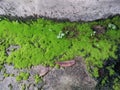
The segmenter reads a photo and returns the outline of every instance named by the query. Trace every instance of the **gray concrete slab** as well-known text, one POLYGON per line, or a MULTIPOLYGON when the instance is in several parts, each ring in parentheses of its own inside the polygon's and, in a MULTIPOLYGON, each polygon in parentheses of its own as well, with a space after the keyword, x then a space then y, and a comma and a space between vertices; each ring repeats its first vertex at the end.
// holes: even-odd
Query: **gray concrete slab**
POLYGON ((109 16, 113 15, 120 14, 120 0, 0 0, 0 15, 9 15, 16 16, 16 15, 20 17, 20 16, 24 17, 29 16, 34 16, 34 15, 47 17, 51 18, 64 19, 69 19, 71 21, 76 21, 80 20, 85 21, 90 21, 103 18, 107 18, 109 16))
POLYGON ((54 68, 43 78, 45 83, 47 83, 43 86, 43 90, 95 90, 95 85, 96 87, 97 82, 92 78, 91 77, 87 71, 87 66, 86 68, 84 60, 80 57, 77 57, 73 60, 76 60, 76 64, 70 67, 61 68, 59 69, 54 68))

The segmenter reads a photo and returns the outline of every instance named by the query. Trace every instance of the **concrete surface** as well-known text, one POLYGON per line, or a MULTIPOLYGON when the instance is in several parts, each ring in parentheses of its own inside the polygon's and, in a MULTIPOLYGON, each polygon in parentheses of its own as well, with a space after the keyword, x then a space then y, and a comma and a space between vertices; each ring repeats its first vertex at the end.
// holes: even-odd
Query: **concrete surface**
POLYGON ((0 90, 22 90, 24 84, 25 90, 95 90, 96 85, 97 83, 89 74, 86 68, 86 66, 83 59, 81 57, 77 57, 73 60, 76 60, 76 64, 70 67, 61 68, 59 69, 55 68, 51 68, 49 72, 43 77, 43 81, 41 81, 37 83, 35 83, 35 79, 34 78, 36 74, 39 74, 38 70, 39 71, 43 70, 42 69, 40 65, 38 66, 34 66, 33 68, 29 69, 15 69, 13 65, 10 65, 4 64, 4 66, 0 71, 0 90), (28 80, 26 80, 16 81, 16 76, 17 76, 22 72, 26 72, 30 74, 28 80), (4 75, 5 73, 9 75, 10 76, 6 76, 4 75))
POLYGON ((35 76, 37 72, 34 71, 34 73, 32 69, 15 69, 13 65, 4 64, 4 66, 0 71, 0 90, 39 90, 39 88, 41 88, 44 84, 45 83, 41 81, 37 83, 35 83, 34 74, 35 76), (31 74, 30 75, 28 79, 26 80, 16 81, 16 78, 19 74, 20 73, 22 72, 26 72, 31 74), (23 89, 23 85, 25 85, 25 89, 23 89), (8 76, 3 75, 5 74, 8 74, 8 76), (31 72, 33 73, 30 73, 31 72))
POLYGON ((91 77, 87 71, 84 61, 81 57, 77 57, 76 59, 75 57, 76 63, 76 64, 70 67, 68 67, 57 69, 53 68, 44 78, 44 82, 47 83, 43 86, 43 90, 95 90, 95 87, 97 82, 92 78, 91 77))
POLYGON ((118 14, 120 14, 120 0, 0 0, 0 15, 7 15, 16 16, 16 15, 20 17, 20 16, 24 17, 33 15, 31 16, 34 16, 35 15, 39 17, 40 16, 48 17, 48 18, 65 19, 69 19, 71 21, 76 21, 80 20, 85 21, 90 21, 103 18, 107 18, 108 16, 112 16, 118 14))

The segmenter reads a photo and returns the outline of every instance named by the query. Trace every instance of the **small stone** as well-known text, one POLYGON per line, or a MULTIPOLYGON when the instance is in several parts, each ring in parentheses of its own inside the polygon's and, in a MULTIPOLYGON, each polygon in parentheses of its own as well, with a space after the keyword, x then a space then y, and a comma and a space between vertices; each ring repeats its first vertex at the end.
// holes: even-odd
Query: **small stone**
POLYGON ((43 76, 47 74, 48 73, 50 68, 48 67, 44 67, 46 66, 38 65, 40 66, 36 66, 32 67, 32 70, 36 73, 40 75, 38 76, 43 76))
POLYGON ((0 81, 3 81, 4 77, 4 76, 0 74, 0 81))
POLYGON ((42 81, 37 84, 36 85, 37 88, 41 89, 44 84, 44 82, 42 81))
POLYGON ((33 90, 40 90, 36 87, 35 86, 33 90))
POLYGON ((18 50, 20 47, 21 46, 15 45, 10 45, 6 50, 7 55, 9 55, 14 51, 18 50))
POLYGON ((29 90, 34 90, 34 85, 32 83, 29 87, 29 90))
POLYGON ((4 64, 6 71, 6 73, 10 74, 14 74, 17 75, 18 71, 19 70, 15 69, 13 65, 4 64))

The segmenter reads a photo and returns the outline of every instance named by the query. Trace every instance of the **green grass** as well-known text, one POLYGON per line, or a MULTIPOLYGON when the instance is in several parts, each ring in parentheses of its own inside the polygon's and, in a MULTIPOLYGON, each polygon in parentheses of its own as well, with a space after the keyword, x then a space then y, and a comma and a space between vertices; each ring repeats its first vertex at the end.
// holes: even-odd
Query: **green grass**
MULTIPOLYGON (((12 63, 17 68, 26 68, 31 67, 31 66, 40 64, 50 66, 55 66, 55 62, 58 61, 70 60, 77 56, 80 56, 84 58, 88 66, 93 66, 94 69, 93 74, 96 78, 98 75, 96 71, 97 71, 97 67, 102 67, 103 61, 108 58, 110 57, 117 58, 115 54, 115 53, 117 46, 120 42, 120 17, 118 16, 115 17, 111 19, 97 21, 85 23, 80 23, 72 22, 74 23, 66 22, 56 22, 51 20, 39 19, 36 21, 34 21, 30 24, 26 24, 29 22, 24 23, 22 22, 12 21, 12 22, 6 19, 0 21, 0 64, 7 63, 12 63), (102 25, 108 27, 108 23, 112 23, 118 27, 119 28, 110 28, 112 27, 107 28, 107 32, 103 35, 99 36, 100 38, 101 39, 96 39, 98 38, 93 35, 94 31, 90 28, 94 25, 102 25), (76 26, 74 30, 78 30, 79 33, 77 37, 73 38, 66 38, 64 35, 60 38, 57 37, 61 35, 62 30, 67 26, 68 27, 72 27, 76 26), (11 45, 17 45, 21 47, 17 50, 13 52, 8 56, 7 56, 6 52, 6 48, 7 48, 11 45)), ((70 34, 74 35, 73 32, 70 34)))

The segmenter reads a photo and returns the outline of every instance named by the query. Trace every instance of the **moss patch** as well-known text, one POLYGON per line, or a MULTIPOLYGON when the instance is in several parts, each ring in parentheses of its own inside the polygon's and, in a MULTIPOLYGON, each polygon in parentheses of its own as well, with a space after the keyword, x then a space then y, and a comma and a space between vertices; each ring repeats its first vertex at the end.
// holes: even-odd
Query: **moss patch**
POLYGON ((26 72, 21 72, 17 77, 16 75, 16 79, 17 81, 26 80, 28 79, 30 74, 26 72))
POLYGON ((86 62, 89 67, 88 68, 92 73, 94 77, 98 77, 97 69, 98 71, 98 67, 102 67, 103 63, 104 60, 110 58, 108 57, 117 58, 115 52, 118 44, 120 43, 120 17, 118 16, 115 17, 111 19, 97 21, 93 22, 85 23, 78 23, 72 22, 74 23, 66 22, 56 22, 49 20, 42 19, 42 18, 32 22, 31 24, 26 24, 30 22, 25 23, 16 21, 10 21, 6 19, 0 21, 0 64, 7 63, 13 64, 17 68, 27 68, 33 66, 31 65, 36 65, 40 64, 50 66, 54 66, 56 61, 62 61, 72 59, 76 56, 81 56, 85 58, 86 62), (93 25, 101 25, 107 28, 107 32, 103 34, 98 37, 97 38, 92 29, 93 25), (21 47, 19 49, 14 51, 9 55, 6 54, 6 49, 11 45, 16 45, 21 47), (62 36, 62 38, 58 38, 58 36, 62 36), (62 33, 61 35, 60 33, 61 31, 62 33), (64 38, 64 34, 66 38, 64 38))
POLYGON ((35 83, 37 84, 42 81, 42 79, 37 73, 34 77, 35 83))

